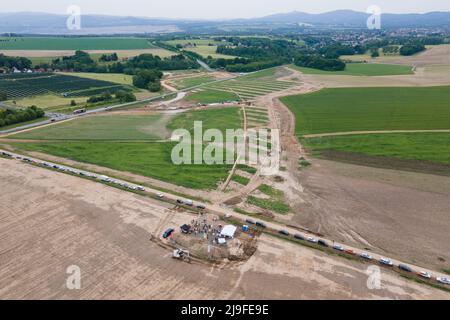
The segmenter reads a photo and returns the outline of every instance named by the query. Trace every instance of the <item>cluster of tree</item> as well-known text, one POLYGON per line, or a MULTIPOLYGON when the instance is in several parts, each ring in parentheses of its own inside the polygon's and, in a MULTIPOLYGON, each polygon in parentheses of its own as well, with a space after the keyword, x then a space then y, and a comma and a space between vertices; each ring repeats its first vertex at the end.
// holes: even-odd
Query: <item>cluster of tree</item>
POLYGON ((86 101, 89 103, 96 103, 105 101, 109 101, 113 99, 119 100, 119 101, 124 103, 136 101, 136 97, 132 92, 128 92, 123 90, 120 90, 116 92, 115 91, 114 96, 109 92, 108 91, 103 93, 99 95, 92 96, 86 101))
MULTIPOLYGON (((44 63, 34 66, 37 68, 67 70, 73 70, 77 72, 115 73, 124 73, 134 75, 142 69, 176 70, 193 69, 200 67, 196 62, 186 58, 185 56, 181 54, 164 58, 150 54, 143 54, 133 58, 125 62, 116 62, 109 64, 100 64, 93 60, 89 54, 83 51, 76 51, 75 55, 71 56, 67 56, 53 60, 51 64, 44 63)), ((118 58, 116 53, 109 55, 105 55, 100 58, 100 60, 113 62, 118 58)))
POLYGON ((377 47, 373 47, 369 49, 370 55, 373 58, 379 57, 379 49, 377 47))
POLYGON ((162 78, 163 74, 162 72, 158 70, 153 69, 151 70, 142 70, 137 73, 133 78, 133 85, 139 88, 146 89, 147 89, 152 92, 157 92, 161 90, 161 86, 160 79, 162 78))
POLYGON ((97 103, 99 102, 112 100, 113 97, 112 96, 109 92, 105 92, 99 95, 92 96, 86 101, 89 103, 97 103))
POLYGON ((217 53, 242 57, 249 58, 253 60, 268 60, 273 58, 288 57, 294 57, 299 48, 295 42, 282 39, 259 38, 247 37, 249 38, 231 37, 225 39, 229 45, 220 45, 217 49, 217 53))
POLYGON ((233 64, 227 65, 226 70, 229 72, 252 72, 281 65, 285 63, 286 61, 282 59, 276 59, 278 60, 258 61, 247 63, 243 63, 233 64))
POLYGON ((15 110, 9 109, 0 109, 0 127, 1 127, 18 123, 32 120, 40 118, 44 116, 45 112, 41 109, 34 106, 32 106, 25 109, 13 109, 15 110))
POLYGON ((398 54, 399 52, 399 46, 395 45, 387 45, 382 48, 383 52, 383 53, 388 55, 391 54, 398 54))
POLYGON ((198 63, 192 60, 187 58, 182 54, 175 55, 170 57, 162 58, 155 56, 151 54, 143 54, 136 57, 129 59, 125 65, 125 69, 148 69, 171 70, 176 70, 195 69, 199 68, 198 63))
POLYGON ((99 59, 99 61, 106 62, 118 61, 119 59, 117 53, 113 53, 109 55, 107 54, 102 55, 99 59))
POLYGON ((349 55, 362 54, 365 52, 364 48, 360 45, 352 46, 348 45, 344 45, 337 43, 334 44, 321 47, 318 51, 321 54, 325 57, 330 59, 334 59, 338 58, 343 55, 349 55))
POLYGON ((28 59, 24 57, 15 57, 5 56, 4 54, 0 54, 0 67, 8 68, 9 69, 16 68, 21 70, 26 69, 28 69, 32 67, 32 62, 28 59))
POLYGON ((216 39, 220 41, 225 40, 227 44, 218 46, 217 53, 235 56, 239 58, 229 59, 216 59, 208 58, 207 63, 214 68, 223 68, 230 72, 250 72, 281 65, 285 63, 291 63, 293 58, 296 56, 301 48, 298 47, 295 42, 286 40, 273 40, 269 38, 255 38, 225 37, 216 39))
POLYGON ((410 56, 423 51, 426 49, 424 45, 421 43, 409 43, 411 44, 406 44, 401 47, 400 50, 400 54, 403 56, 410 56))
POLYGON ((119 100, 120 102, 125 103, 129 102, 133 102, 137 100, 135 95, 131 92, 120 90, 115 93, 115 98, 119 100))
POLYGON ((313 68, 328 71, 340 71, 345 69, 346 65, 345 63, 338 59, 329 59, 317 54, 310 54, 308 55, 300 55, 296 57, 294 61, 295 65, 302 67, 313 68))
POLYGON ((68 70, 72 69, 79 72, 97 72, 97 65, 95 61, 91 58, 89 54, 83 51, 77 50, 73 56, 65 56, 61 58, 54 59, 50 65, 44 63, 38 66, 44 68, 50 68, 64 70, 68 70))

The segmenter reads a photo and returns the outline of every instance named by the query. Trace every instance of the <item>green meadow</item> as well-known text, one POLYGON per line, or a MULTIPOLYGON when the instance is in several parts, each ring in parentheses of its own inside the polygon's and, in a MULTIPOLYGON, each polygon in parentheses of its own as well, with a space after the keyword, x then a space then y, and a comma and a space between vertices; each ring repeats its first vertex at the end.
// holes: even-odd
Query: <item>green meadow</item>
POLYGON ((296 131, 297 135, 324 133, 356 131, 387 130, 415 130, 450 129, 450 87, 445 86, 441 87, 400 88, 331 88, 308 94, 283 97, 282 102, 287 105, 296 117, 296 131))
POLYGON ((402 75, 406 75, 414 73, 411 66, 400 65, 386 64, 380 64, 358 63, 347 63, 346 68, 341 71, 326 71, 315 69, 310 68, 300 67, 293 65, 291 67, 306 74, 327 75, 338 75, 361 76, 379 76, 402 75))

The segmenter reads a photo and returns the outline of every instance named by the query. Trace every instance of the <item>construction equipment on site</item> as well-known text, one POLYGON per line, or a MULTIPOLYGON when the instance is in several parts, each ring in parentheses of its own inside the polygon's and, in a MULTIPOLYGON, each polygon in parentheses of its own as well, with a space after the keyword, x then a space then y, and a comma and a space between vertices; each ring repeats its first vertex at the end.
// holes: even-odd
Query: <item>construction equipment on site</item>
POLYGON ((180 249, 178 248, 173 251, 173 256, 171 256, 175 259, 181 260, 185 262, 190 263, 191 261, 190 252, 186 250, 180 249))

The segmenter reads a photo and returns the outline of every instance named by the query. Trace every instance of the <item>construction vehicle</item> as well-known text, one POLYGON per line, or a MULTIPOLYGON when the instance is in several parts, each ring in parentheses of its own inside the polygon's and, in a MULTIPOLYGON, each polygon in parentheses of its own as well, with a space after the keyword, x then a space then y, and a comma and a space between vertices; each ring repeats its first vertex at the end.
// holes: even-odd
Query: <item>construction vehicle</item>
POLYGON ((181 260, 185 262, 190 263, 191 261, 190 255, 189 251, 181 249, 175 249, 173 252, 173 258, 176 259, 181 260))

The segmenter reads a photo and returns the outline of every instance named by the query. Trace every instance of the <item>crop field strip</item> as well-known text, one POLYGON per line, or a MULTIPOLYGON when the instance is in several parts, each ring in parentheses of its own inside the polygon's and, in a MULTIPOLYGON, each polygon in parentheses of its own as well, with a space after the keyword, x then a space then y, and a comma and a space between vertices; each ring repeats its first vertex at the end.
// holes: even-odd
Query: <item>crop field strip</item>
POLYGON ((142 38, 130 38, 96 37, 82 37, 78 38, 72 37, 25 37, 13 38, 0 38, 0 50, 127 50, 148 49, 155 48, 150 42, 142 38))
POLYGON ((314 155, 322 158, 370 166, 448 175, 450 162, 450 150, 448 149, 450 133, 432 131, 441 130, 450 130, 450 109, 446 101, 450 101, 450 86, 440 87, 400 88, 352 88, 324 89, 314 93, 298 96, 289 96, 281 99, 296 116, 296 135, 302 139, 303 143, 314 155), (311 133, 315 136, 308 137, 311 133))
POLYGON ((251 99, 274 92, 285 90, 297 84, 295 82, 283 81, 278 81, 273 77, 265 77, 253 79, 254 78, 247 78, 242 78, 242 79, 223 81, 223 82, 205 86, 204 88, 223 91, 236 93, 242 98, 247 99, 251 99), (259 79, 256 81, 254 80, 259 79))
POLYGON ((249 128, 263 126, 268 124, 269 120, 268 114, 268 110, 267 109, 253 106, 248 106, 250 107, 246 107, 246 114, 249 128))
POLYGON ((30 96, 34 96, 49 93, 60 94, 65 93, 69 96, 75 97, 78 96, 84 96, 104 92, 106 87, 111 91, 116 91, 120 89, 127 90, 125 86, 117 85, 117 83, 99 80, 78 77, 66 75, 52 74, 49 73, 45 74, 29 74, 25 75, 21 74, 15 75, 0 76, 0 91, 3 91, 7 93, 9 99, 14 98, 20 98, 30 96))

